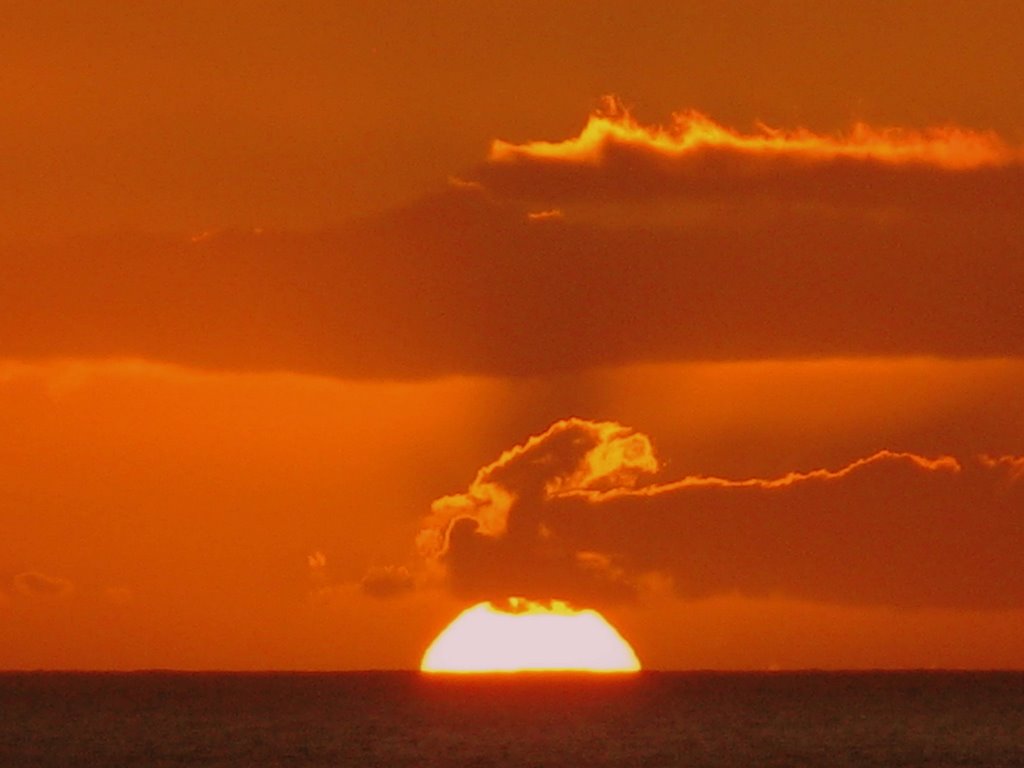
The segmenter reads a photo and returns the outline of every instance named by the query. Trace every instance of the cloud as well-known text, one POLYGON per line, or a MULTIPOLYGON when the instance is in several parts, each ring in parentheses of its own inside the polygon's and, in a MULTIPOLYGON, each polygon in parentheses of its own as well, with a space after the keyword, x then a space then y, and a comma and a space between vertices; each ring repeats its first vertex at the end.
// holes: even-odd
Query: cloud
POLYGON ((745 134, 721 125, 695 110, 676 113, 669 127, 640 125, 618 102, 608 98, 602 111, 592 114, 578 136, 557 142, 534 141, 521 144, 493 141, 487 161, 476 170, 477 181, 488 190, 505 197, 563 202, 586 199, 636 200, 651 201, 661 197, 728 199, 732 201, 762 197, 823 202, 831 205, 900 204, 916 208, 924 202, 995 207, 1018 206, 1022 200, 1024 152, 1005 143, 996 134, 949 126, 918 130, 892 127, 879 129, 859 122, 844 134, 823 135, 805 129, 785 130, 758 124, 754 133, 745 134))
POLYGON ((554 208, 556 209, 550 209, 538 211, 532 211, 527 213, 527 219, 535 221, 540 221, 564 218, 564 214, 560 209, 554 208))
POLYGON ((316 584, 307 594, 307 599, 313 604, 330 604, 348 600, 355 596, 384 600, 395 598, 411 593, 417 587, 412 574, 406 566, 397 565, 371 566, 360 579, 350 580, 329 581, 323 578, 316 579, 316 584))
POLYGON ((413 579, 408 569, 403 566, 388 566, 371 567, 361 580, 360 585, 363 592, 373 597, 384 598, 394 597, 413 590, 414 584, 413 579))
POLYGON ((645 129, 624 116, 592 118, 581 138, 547 144, 497 145, 470 184, 449 185, 441 192, 324 234, 221 232, 202 239, 131 236, 0 245, 0 357, 23 359, 87 357, 144 358, 211 369, 288 371, 365 378, 409 379, 470 374, 531 376, 633 363, 917 355, 967 358, 1024 356, 1024 228, 1024 177, 1017 152, 989 134, 965 131, 856 130, 840 139, 764 129, 747 136, 690 115, 672 129, 645 129))
POLYGON ((502 537, 509 533, 509 517, 512 507, 524 500, 536 502, 545 498, 581 491, 631 488, 644 473, 655 472, 658 467, 650 441, 646 436, 613 422, 595 422, 572 418, 554 423, 548 430, 505 452, 495 461, 480 470, 466 493, 442 497, 433 503, 431 513, 417 539, 419 551, 430 558, 444 555, 450 547, 449 535, 453 527, 462 520, 472 521, 478 534, 493 538, 502 537))
POLYGON ((1008 476, 1009 482, 1017 482, 1024 479, 1024 456, 986 456, 981 457, 982 463, 989 468, 1005 470, 1008 476))
POLYGON ((66 579, 41 573, 36 571, 26 571, 15 575, 12 580, 13 588, 16 594, 26 597, 40 597, 44 598, 68 596, 74 591, 74 585, 66 579))
POLYGON ((563 541, 553 535, 542 512, 546 500, 581 492, 598 492, 630 488, 659 467, 647 436, 613 422, 595 422, 572 418, 553 424, 548 430, 507 451, 479 471, 467 492, 436 499, 416 539, 417 549, 430 563, 447 565, 456 593, 468 597, 522 594, 538 598, 587 596, 594 594, 630 597, 635 587, 612 558, 602 553, 566 549, 563 541), (558 584, 563 591, 545 595, 545 584, 558 584), (474 574, 468 581, 462 577, 465 573, 474 574))
POLYGON ((311 577, 316 578, 322 577, 327 566, 327 557, 322 551, 318 550, 307 555, 307 565, 309 569, 311 577))
POLYGON ((591 115, 579 136, 558 142, 534 141, 519 145, 497 140, 492 143, 489 160, 496 164, 519 161, 550 160, 573 164, 601 165, 617 146, 655 151, 669 157, 683 158, 691 154, 716 150, 727 150, 772 158, 794 158, 812 162, 838 159, 871 160, 895 165, 920 164, 958 170, 1010 164, 1023 158, 1020 153, 1011 149, 994 132, 981 132, 953 127, 934 128, 923 131, 894 128, 879 130, 858 122, 849 134, 836 136, 819 135, 805 129, 781 130, 759 123, 757 133, 746 135, 721 125, 694 109, 674 114, 671 127, 641 126, 617 99, 605 96, 602 109, 591 115))
POLYGON ((658 468, 648 436, 617 424, 568 418, 509 451, 479 472, 467 493, 440 498, 424 522, 419 541, 422 554, 445 567, 450 587, 460 596, 492 597, 510 594, 600 602, 631 597, 646 578, 670 577, 678 594, 691 598, 734 593, 752 596, 778 595, 827 602, 913 606, 1000 608, 1024 606, 1024 579, 1016 565, 1024 540, 1018 518, 1024 502, 1020 457, 965 459, 884 450, 839 468, 796 471, 774 478, 730 479, 695 475, 660 484, 649 481, 658 468))
POLYGON ((328 571, 328 563, 326 555, 318 550, 307 556, 310 579, 314 585, 309 594, 314 601, 324 600, 333 596, 359 593, 376 598, 392 598, 413 590, 415 584, 408 567, 391 565, 370 566, 360 580, 332 580, 328 571))

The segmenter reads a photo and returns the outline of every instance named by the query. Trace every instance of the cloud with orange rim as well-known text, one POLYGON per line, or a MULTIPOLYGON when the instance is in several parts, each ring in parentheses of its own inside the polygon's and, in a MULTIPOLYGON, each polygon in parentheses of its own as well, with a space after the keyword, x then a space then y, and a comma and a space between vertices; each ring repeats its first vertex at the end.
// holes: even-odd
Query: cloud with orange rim
POLYGON ((1024 152, 1003 142, 996 133, 946 126, 918 130, 894 127, 878 128, 858 122, 845 134, 823 135, 804 129, 784 130, 759 123, 751 134, 725 127, 695 109, 674 114, 669 126, 642 126, 617 100, 608 97, 603 110, 593 113, 578 136, 561 141, 534 141, 518 144, 497 140, 492 143, 487 161, 478 170, 474 182, 504 197, 569 202, 584 200, 651 201, 659 198, 708 199, 735 204, 737 199, 815 202, 839 207, 868 206, 974 205, 1007 209, 1021 205, 1024 188, 1024 152))
POLYGON ((588 604, 633 598, 648 576, 671 580, 678 595, 691 598, 738 593, 750 596, 778 595, 815 601, 908 607, 1017 608, 1024 606, 1024 579, 1015 565, 1024 542, 1019 516, 1024 506, 1024 457, 933 457, 883 450, 839 468, 796 471, 774 478, 730 479, 697 475, 654 483, 659 466, 649 437, 619 424, 575 419, 561 420, 481 469, 466 492, 437 499, 417 538, 421 554, 444 567, 451 589, 468 599, 518 593, 541 598, 555 595, 588 604))

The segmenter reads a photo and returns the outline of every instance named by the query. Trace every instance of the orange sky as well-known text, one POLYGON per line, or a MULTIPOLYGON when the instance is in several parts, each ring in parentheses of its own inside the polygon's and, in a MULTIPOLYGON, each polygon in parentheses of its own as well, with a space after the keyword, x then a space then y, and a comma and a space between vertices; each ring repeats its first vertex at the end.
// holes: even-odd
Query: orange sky
POLYGON ((1024 585, 1017 563, 1024 544, 1024 118, 1019 38, 1024 12, 1017 3, 826 3, 589 3, 344 3, 298 3, 21 3, 4 11, 0 194, 0 668, 362 669, 415 667, 431 638, 464 607, 487 597, 561 598, 602 610, 631 642, 647 668, 1024 667, 1024 585))

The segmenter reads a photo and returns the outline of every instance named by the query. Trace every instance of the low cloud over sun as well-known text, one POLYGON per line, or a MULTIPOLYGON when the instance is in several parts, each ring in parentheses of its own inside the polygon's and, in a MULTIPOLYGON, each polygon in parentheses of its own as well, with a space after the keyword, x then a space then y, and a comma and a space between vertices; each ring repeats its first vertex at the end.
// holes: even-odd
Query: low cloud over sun
POLYGON ((438 498, 417 539, 425 557, 442 565, 454 593, 467 598, 520 594, 535 597, 558 595, 592 605, 632 599, 651 577, 671 583, 677 595, 690 598, 727 594, 780 595, 807 600, 904 607, 1024 608, 1024 582, 1014 565, 1024 540, 1017 516, 1024 507, 1023 457, 927 456, 883 450, 837 468, 803 468, 778 477, 734 479, 697 475, 657 481, 658 465, 649 436, 615 423, 566 419, 513 448, 479 471, 466 493, 438 498))

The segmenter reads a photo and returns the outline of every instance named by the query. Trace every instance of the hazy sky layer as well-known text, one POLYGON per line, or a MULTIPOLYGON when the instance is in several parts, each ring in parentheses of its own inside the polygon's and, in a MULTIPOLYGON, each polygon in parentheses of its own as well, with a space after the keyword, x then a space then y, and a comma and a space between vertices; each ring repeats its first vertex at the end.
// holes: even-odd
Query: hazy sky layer
POLYGON ((471 601, 496 596, 568 599, 604 610, 649 666, 669 668, 866 667, 1024 667, 1024 585, 1016 567, 1024 529, 1024 116, 1019 3, 775 3, 280 3, 37 3, 10 3, 1 13, 0 148, 0 668, 413 668, 432 636, 471 601))

